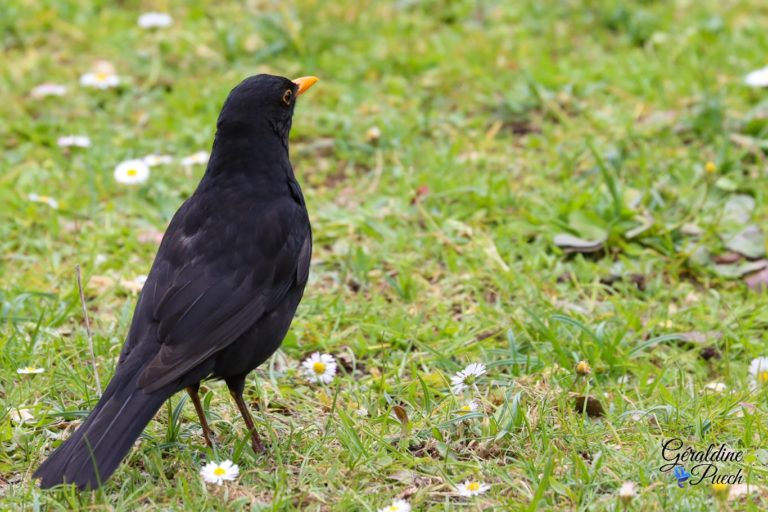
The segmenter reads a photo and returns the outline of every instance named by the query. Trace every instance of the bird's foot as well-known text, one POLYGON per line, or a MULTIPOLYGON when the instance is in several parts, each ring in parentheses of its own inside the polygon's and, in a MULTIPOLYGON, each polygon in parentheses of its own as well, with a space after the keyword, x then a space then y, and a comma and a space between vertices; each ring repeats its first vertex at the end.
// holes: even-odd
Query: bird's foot
POLYGON ((208 448, 213 449, 215 445, 219 443, 218 437, 211 430, 203 428, 203 439, 205 443, 208 448))
POLYGON ((259 435, 255 432, 252 432, 251 438, 251 445, 254 453, 259 454, 263 454, 267 451, 265 446, 261 440, 259 435))

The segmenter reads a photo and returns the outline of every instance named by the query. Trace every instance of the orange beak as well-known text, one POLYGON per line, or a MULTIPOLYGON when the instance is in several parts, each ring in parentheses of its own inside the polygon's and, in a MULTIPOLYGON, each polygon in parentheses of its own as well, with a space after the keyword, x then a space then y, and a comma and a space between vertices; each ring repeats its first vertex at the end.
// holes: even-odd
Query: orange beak
POLYGON ((314 76, 305 76, 293 80, 294 83, 298 85, 297 96, 301 95, 316 83, 319 79, 314 76))

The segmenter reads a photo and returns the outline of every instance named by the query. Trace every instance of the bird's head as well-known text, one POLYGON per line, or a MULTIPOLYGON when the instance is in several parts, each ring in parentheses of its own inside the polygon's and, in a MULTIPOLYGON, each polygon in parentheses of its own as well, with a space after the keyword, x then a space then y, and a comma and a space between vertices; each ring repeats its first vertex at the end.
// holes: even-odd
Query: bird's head
POLYGON ((217 122, 218 135, 233 136, 251 136, 255 134, 268 134, 270 130, 286 141, 291 128, 291 121, 297 98, 319 80, 313 76, 306 76, 292 80, 285 77, 263 74, 247 77, 231 91, 223 106, 217 122))

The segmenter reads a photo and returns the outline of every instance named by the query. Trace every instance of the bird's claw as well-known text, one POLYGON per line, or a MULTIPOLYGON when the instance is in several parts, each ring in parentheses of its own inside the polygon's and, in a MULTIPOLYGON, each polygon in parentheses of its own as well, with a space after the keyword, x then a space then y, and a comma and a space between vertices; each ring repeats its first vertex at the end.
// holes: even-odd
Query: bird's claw
POLYGON ((254 453, 259 454, 263 454, 267 451, 265 446, 258 435, 254 431, 252 434, 251 445, 254 453))

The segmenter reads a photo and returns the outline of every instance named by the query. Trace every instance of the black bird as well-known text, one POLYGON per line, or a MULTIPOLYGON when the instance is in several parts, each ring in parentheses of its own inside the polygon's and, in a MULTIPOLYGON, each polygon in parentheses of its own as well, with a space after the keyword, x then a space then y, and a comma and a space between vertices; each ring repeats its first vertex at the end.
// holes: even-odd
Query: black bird
POLYGON ((96 488, 109 478, 158 409, 173 394, 185 388, 191 396, 209 447, 213 443, 198 394, 199 383, 206 378, 224 379, 251 434, 253 450, 264 451, 243 396, 245 377, 277 350, 289 328, 308 279, 312 241, 310 224, 303 195, 289 160, 288 141, 296 99, 318 80, 311 76, 294 80, 263 74, 247 78, 231 91, 221 110, 208 167, 198 187, 173 216, 136 305, 132 323, 111 382, 89 417, 34 473, 44 489, 67 482, 81 488, 96 488))

